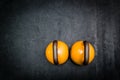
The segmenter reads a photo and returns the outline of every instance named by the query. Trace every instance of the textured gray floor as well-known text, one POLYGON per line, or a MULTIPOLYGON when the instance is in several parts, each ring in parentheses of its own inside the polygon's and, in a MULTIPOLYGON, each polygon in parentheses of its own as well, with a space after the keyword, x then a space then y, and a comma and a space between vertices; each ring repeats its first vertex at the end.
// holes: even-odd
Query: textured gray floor
POLYGON ((32 80, 69 80, 106 80, 110 78, 112 80, 119 80, 120 78, 120 42, 119 44, 120 38, 119 36, 120 32, 120 1, 114 0, 33 0, 4 0, 0 2, 0 80, 27 80, 25 79, 32 80), (56 66, 50 64, 46 59, 44 53, 46 47, 48 43, 54 39, 58 39, 63 41, 67 43, 69 47, 77 40, 86 40, 91 42, 94 46, 96 50, 96 56, 93 62, 89 65, 82 67, 83 66, 78 66, 72 63, 69 59, 64 65, 56 66))

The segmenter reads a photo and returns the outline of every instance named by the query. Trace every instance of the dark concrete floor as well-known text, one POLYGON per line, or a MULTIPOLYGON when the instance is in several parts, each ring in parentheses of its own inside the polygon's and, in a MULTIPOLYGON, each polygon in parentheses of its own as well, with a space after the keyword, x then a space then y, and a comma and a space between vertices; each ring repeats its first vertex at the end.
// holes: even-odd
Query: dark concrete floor
POLYGON ((120 42, 119 44, 120 38, 119 36, 120 32, 120 0, 1 0, 0 3, 0 80, 57 80, 109 80, 107 79, 114 80, 120 80, 120 42), (94 45, 96 52, 96 56, 93 62, 86 66, 78 66, 74 64, 69 60, 65 64, 57 66, 51 64, 46 60, 44 52, 46 47, 48 43, 54 39, 58 39, 63 41, 67 43, 69 47, 77 40, 85 40, 89 41, 94 45))

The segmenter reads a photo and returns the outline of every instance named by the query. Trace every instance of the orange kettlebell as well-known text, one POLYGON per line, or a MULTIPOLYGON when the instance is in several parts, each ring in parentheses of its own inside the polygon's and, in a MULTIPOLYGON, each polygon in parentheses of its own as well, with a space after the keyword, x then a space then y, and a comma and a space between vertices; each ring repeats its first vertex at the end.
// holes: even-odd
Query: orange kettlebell
POLYGON ((76 42, 72 45, 72 47, 70 53, 71 60, 75 63, 79 65, 86 65, 92 62, 95 56, 95 50, 92 44, 86 41, 78 41, 76 42))
POLYGON ((58 40, 53 40, 55 41, 50 42, 47 47, 45 53, 45 55, 48 61, 51 63, 56 65, 65 63, 68 59, 69 53, 67 44, 62 41, 58 40))

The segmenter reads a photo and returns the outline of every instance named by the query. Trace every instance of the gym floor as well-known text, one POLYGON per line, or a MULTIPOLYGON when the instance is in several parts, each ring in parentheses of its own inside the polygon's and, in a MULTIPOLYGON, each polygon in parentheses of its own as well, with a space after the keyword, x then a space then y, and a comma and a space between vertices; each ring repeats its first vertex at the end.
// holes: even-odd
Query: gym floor
POLYGON ((109 80, 107 79, 114 80, 120 80, 120 42, 119 44, 120 39, 119 34, 120 36, 120 0, 1 0, 0 3, 0 80, 109 80), (54 39, 65 41, 70 47, 74 42, 78 40, 86 40, 90 42, 94 45, 96 51, 96 55, 94 61, 90 64, 86 66, 79 66, 72 63, 70 59, 64 64, 56 66, 51 64, 46 60, 45 55, 45 49, 49 42, 56 40, 54 39))

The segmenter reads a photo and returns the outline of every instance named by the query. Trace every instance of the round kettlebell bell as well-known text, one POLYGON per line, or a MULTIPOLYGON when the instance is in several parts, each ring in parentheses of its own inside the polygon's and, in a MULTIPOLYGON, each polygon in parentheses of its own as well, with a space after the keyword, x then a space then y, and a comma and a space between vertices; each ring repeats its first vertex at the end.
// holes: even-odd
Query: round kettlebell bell
POLYGON ((84 41, 78 41, 74 43, 71 48, 70 53, 71 60, 76 64, 81 65, 86 65, 92 62, 95 56, 95 50, 93 46, 90 42, 84 41))
POLYGON ((45 55, 48 61, 53 64, 57 65, 65 63, 68 59, 69 53, 68 47, 67 44, 62 41, 58 40, 53 40, 55 41, 50 42, 47 47, 45 53, 45 55))

